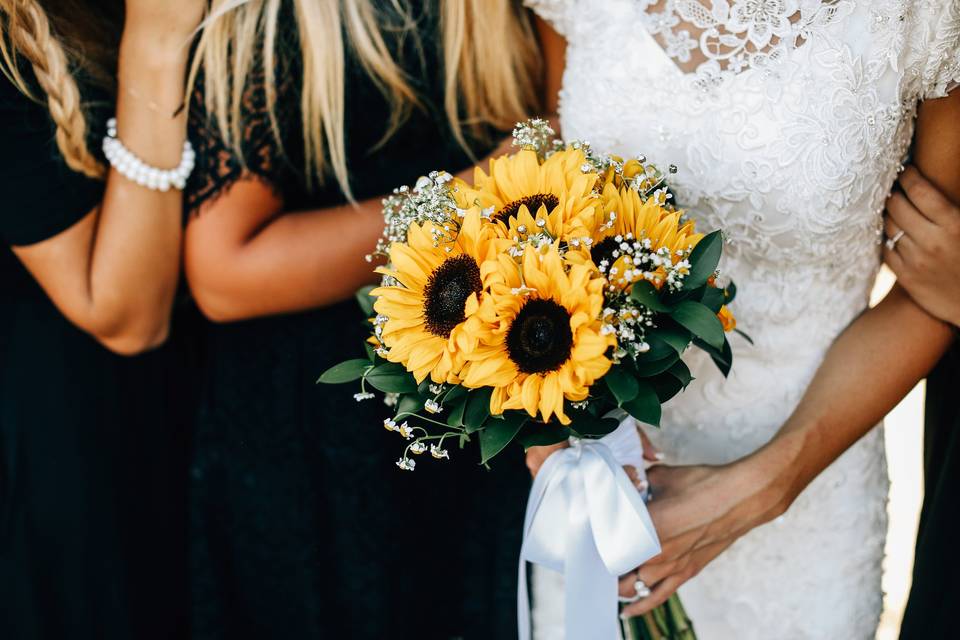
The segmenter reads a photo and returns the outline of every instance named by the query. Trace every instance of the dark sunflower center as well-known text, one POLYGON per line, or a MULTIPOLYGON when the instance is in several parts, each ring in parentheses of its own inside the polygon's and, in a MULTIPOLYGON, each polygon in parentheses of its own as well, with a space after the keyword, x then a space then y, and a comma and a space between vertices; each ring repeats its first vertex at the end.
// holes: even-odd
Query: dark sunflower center
POLYGON ((434 335, 447 338, 456 326, 465 320, 465 303, 471 294, 478 293, 483 289, 478 263, 471 257, 464 254, 447 259, 431 273, 424 291, 424 314, 426 330, 434 335))
POLYGON ((530 374, 554 371, 564 364, 570 356, 574 337, 570 328, 570 313, 554 300, 532 299, 525 304, 517 315, 508 331, 506 340, 508 355, 521 372, 530 374))
POLYGON ((596 243, 591 247, 590 252, 593 263, 599 267, 604 259, 607 261, 607 269, 617 260, 613 256, 613 252, 619 249, 619 244, 612 236, 608 236, 598 243, 596 243))
POLYGON ((522 205, 526 205, 531 214, 535 216, 537 210, 542 204, 549 211, 559 204, 559 200, 555 195, 551 194, 538 193, 515 200, 504 206, 493 218, 508 225, 509 218, 516 215, 522 205))

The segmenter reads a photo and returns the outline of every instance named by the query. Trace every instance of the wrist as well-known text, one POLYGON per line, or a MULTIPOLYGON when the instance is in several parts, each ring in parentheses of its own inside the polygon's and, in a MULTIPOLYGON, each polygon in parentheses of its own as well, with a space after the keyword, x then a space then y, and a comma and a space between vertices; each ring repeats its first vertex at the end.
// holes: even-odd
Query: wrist
POLYGON ((151 70, 168 70, 185 73, 190 51, 191 35, 152 28, 145 26, 129 25, 124 28, 119 49, 120 67, 134 67, 151 70))
POLYGON ((767 521, 785 513, 812 478, 806 473, 803 458, 805 436, 801 433, 782 433, 764 447, 734 465, 740 477, 738 481, 754 488, 754 494, 760 505, 760 511, 766 515, 767 521))

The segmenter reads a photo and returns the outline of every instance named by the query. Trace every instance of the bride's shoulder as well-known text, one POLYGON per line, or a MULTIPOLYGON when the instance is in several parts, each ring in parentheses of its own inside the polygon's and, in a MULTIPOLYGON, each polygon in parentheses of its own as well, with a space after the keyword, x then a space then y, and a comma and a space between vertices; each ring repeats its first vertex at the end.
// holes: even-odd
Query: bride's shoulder
POLYGON ((904 70, 909 81, 915 84, 913 89, 920 99, 941 97, 960 85, 960 0, 919 0, 908 4, 906 15, 898 16, 904 23, 903 43, 905 58, 904 70))
POLYGON ((537 15, 547 22, 559 33, 569 40, 577 34, 581 34, 585 36, 596 35, 612 23, 625 20, 635 20, 638 15, 637 10, 658 0, 584 0, 523 0, 523 4, 534 11, 537 15))
POLYGON ((524 5, 531 9, 540 17, 547 22, 559 33, 565 36, 569 36, 573 20, 572 20, 577 0, 523 0, 524 5))

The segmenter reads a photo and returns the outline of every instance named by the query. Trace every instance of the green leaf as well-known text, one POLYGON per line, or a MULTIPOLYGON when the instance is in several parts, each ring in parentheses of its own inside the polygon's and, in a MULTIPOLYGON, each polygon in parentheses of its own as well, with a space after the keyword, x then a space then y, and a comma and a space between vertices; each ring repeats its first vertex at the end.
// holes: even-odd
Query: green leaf
POLYGON ((650 384, 654 387, 656 393, 662 405, 683 390, 683 386, 679 380, 668 371, 649 380, 650 384))
POLYGON ((516 441, 522 445, 525 450, 535 446, 547 446, 563 442, 573 435, 573 432, 567 427, 560 425, 544 425, 540 423, 527 422, 516 437, 516 441))
POLYGON ((416 414, 424 408, 424 399, 417 394, 413 393, 401 395, 397 407, 397 416, 401 415, 416 414))
POLYGON ((469 391, 466 403, 463 420, 467 433, 471 433, 479 430, 490 416, 489 409, 490 398, 493 390, 489 387, 469 391))
POLYGON ((678 360, 667 372, 677 379, 684 389, 694 379, 687 365, 682 360, 678 360))
POLYGON ((682 354, 691 343, 692 337, 689 331, 679 326, 661 326, 648 331, 647 337, 667 343, 678 355, 682 354))
POLYGON ((469 390, 461 385, 452 385, 442 398, 442 404, 451 406, 456 402, 466 397, 469 390))
POLYGON ((701 303, 710 309, 714 313, 718 313, 720 309, 725 303, 725 297, 722 290, 715 287, 705 287, 703 295, 701 298, 701 303))
POLYGON ((368 285, 358 290, 355 295, 357 301, 367 318, 371 317, 375 314, 374 307, 374 303, 376 298, 370 295, 371 291, 377 287, 374 285, 368 285))
POLYGON ((481 453, 481 464, 486 464, 499 453, 513 440, 529 417, 525 413, 517 411, 511 411, 503 414, 503 418, 488 420, 485 427, 479 432, 479 441, 481 453))
POLYGON ((668 370, 679 358, 679 354, 673 353, 666 358, 655 360, 648 360, 644 358, 638 358, 635 363, 636 374, 640 378, 646 378, 654 376, 668 370))
POLYGON ((707 352, 718 368, 725 377, 729 374, 730 369, 732 365, 732 352, 728 341, 724 338, 724 342, 720 349, 706 343, 699 339, 695 340, 695 344, 700 348, 707 352))
POLYGON ((578 437, 589 438, 600 438, 614 431, 619 425, 619 420, 612 418, 602 418, 596 417, 586 412, 580 412, 570 411, 568 414, 571 420, 570 428, 578 437))
POLYGON ((724 290, 725 300, 725 304, 730 304, 736 298, 737 290, 735 283, 731 281, 724 290))
POLYGON ((716 271, 722 252, 723 239, 720 231, 714 231, 700 240, 691 252, 689 259, 691 266, 690 271, 684 279, 683 288, 688 290, 703 286, 716 271))
POLYGON ((694 335, 717 348, 721 348, 725 338, 722 325, 716 314, 702 304, 691 301, 684 301, 671 311, 671 316, 677 323, 691 331, 694 335))
POLYGON ((324 372, 317 381, 318 383, 335 384, 350 382, 361 378, 364 374, 371 366, 370 360, 364 359, 351 359, 333 366, 324 372))
POLYGON ((623 407, 631 416, 642 422, 659 427, 661 416, 661 402, 653 386, 648 381, 640 381, 638 396, 629 402, 624 404, 623 407))
POLYGON ((654 311, 663 312, 668 312, 671 308, 660 300, 660 293, 649 281, 643 280, 632 285, 631 298, 642 305, 654 311))
POLYGON ((418 391, 416 382, 412 374, 406 371, 402 365, 395 363, 385 363, 375 367, 364 376, 364 380, 377 389, 383 392, 394 393, 414 393, 418 391))
POLYGON ((450 402, 444 401, 444 407, 449 409, 446 422, 450 427, 459 427, 463 426, 463 422, 464 414, 467 402, 466 398, 457 398, 450 402))
POLYGON ((375 363, 377 356, 374 347, 370 343, 364 342, 364 348, 370 362, 375 363))
POLYGON ((623 403, 633 399, 637 395, 639 386, 635 377, 624 366, 612 366, 603 379, 617 401, 618 406, 622 406, 623 403))

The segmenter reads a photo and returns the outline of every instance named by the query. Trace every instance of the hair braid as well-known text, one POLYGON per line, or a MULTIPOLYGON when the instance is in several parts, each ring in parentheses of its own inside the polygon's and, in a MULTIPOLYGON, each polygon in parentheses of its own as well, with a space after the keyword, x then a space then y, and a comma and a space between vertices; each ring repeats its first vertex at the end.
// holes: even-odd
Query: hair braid
POLYGON ((54 35, 47 15, 36 0, 15 0, 14 7, 7 15, 8 38, 12 46, 13 55, 4 46, 3 57, 12 78, 21 90, 29 95, 29 90, 18 73, 14 60, 16 55, 21 55, 31 63, 37 82, 46 95, 49 112, 56 127, 56 143, 69 168, 93 178, 104 178, 106 169, 90 151, 87 144, 87 122, 82 108, 80 91, 76 80, 71 72, 67 54, 63 46, 54 35))

